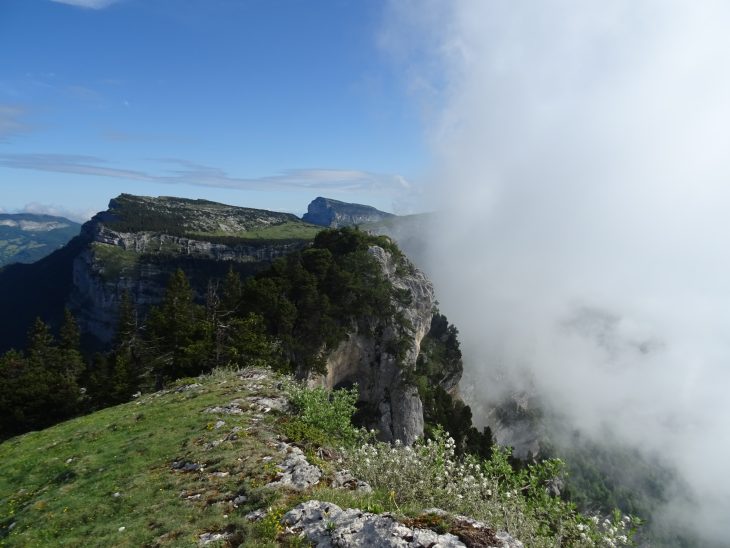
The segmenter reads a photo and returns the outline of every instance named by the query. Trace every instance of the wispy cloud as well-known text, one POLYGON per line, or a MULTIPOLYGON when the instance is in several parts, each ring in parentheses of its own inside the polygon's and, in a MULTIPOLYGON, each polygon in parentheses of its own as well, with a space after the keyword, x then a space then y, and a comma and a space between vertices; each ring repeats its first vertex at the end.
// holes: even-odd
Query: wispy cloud
POLYGON ((25 205, 21 212, 25 213, 40 214, 61 217, 82 223, 90 219, 96 212, 96 211, 90 209, 86 210, 70 209, 66 207, 53 204, 45 204, 37 202, 32 202, 25 205))
POLYGON ((53 154, 0 154, 0 167, 60 173, 65 173, 169 184, 183 184, 195 186, 250 190, 313 190, 347 192, 370 191, 389 191, 402 192, 411 186, 401 175, 375 173, 358 170, 328 169, 289 169, 274 175, 253 178, 233 177, 223 169, 174 158, 155 159, 155 161, 170 166, 158 173, 114 167, 105 160, 94 156, 53 154))
POLYGON ((102 9, 107 7, 119 1, 120 0, 50 0, 54 2, 89 9, 102 9))
POLYGON ((32 154, 0 154, 0 167, 4 167, 16 169, 27 169, 46 172, 69 173, 84 175, 121 178, 132 180, 152 181, 156 179, 140 171, 120 169, 106 166, 104 160, 91 156, 54 154, 32 154))
POLYGON ((26 113, 26 109, 22 107, 14 105, 0 104, 0 142, 6 141, 8 138, 24 132, 30 131, 31 127, 23 120, 26 113))

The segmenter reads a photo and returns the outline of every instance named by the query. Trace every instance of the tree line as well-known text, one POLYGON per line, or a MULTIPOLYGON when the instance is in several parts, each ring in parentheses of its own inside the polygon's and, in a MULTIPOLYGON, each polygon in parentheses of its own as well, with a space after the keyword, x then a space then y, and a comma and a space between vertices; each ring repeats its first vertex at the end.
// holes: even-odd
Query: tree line
POLYGON ((269 269, 243 281, 232 268, 223 280, 210 280, 203 296, 197 295, 184 272, 179 269, 171 275, 162 301, 143 318, 128 292, 120 296, 116 335, 109 351, 90 355, 82 353, 78 325, 68 309, 61 330, 56 334, 38 318, 29 333, 26 351, 12 350, 0 357, 0 438, 51 425, 73 416, 129 400, 136 392, 160 389, 176 379, 198 375, 219 367, 240 367, 250 364, 264 364, 283 371, 303 374, 311 370, 322 371, 327 350, 335 347, 355 325, 365 330, 373 323, 368 318, 377 317, 389 321, 393 318, 392 288, 367 250, 373 244, 397 251, 389 239, 347 228, 320 232, 311 247, 275 261, 269 269))
MULTIPOLYGON (((311 247, 274 261, 269 269, 244 280, 232 268, 222 280, 209 280, 203 295, 196 294, 183 270, 179 269, 170 276, 162 302, 143 317, 128 292, 120 296, 116 334, 109 350, 86 355, 81 347, 78 325, 69 310, 57 335, 38 318, 29 333, 25 352, 12 350, 0 357, 0 439, 50 425, 74 416, 131 400, 137 393, 162 389, 177 379, 196 376, 219 367, 239 368, 254 363, 297 375, 324 371, 326 355, 353 331, 376 336, 373 330, 391 327, 399 333, 405 320, 398 313, 398 304, 407 305, 412 297, 394 288, 368 250, 374 244, 390 251, 399 269, 411 268, 400 251, 387 237, 370 235, 352 228, 320 231, 311 247)), ((415 379, 424 402, 427 422, 449 428, 463 450, 487 455, 491 444, 491 433, 480 433, 471 426, 471 410, 439 387, 439 382, 444 373, 462 365, 456 330, 443 315, 435 313, 424 347, 428 355, 428 367, 419 362, 415 379)), ((398 340, 390 350, 398 355, 398 340)))

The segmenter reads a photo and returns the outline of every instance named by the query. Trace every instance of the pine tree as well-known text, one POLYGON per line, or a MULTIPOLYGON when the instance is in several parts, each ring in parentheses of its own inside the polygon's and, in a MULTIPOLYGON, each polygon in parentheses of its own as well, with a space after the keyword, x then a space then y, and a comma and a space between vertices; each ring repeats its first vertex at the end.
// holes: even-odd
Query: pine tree
POLYGON ((51 368, 56 369, 55 356, 55 340, 48 325, 37 317, 28 334, 28 360, 33 364, 45 368, 51 368))
POLYGON ((121 296, 118 311, 118 319, 113 351, 108 361, 109 372, 108 387, 110 402, 116 403, 128 401, 132 394, 138 391, 143 383, 144 372, 138 335, 137 320, 137 312, 129 293, 125 290, 121 296))
POLYGON ((77 323, 74 317, 68 308, 65 308, 64 320, 59 333, 59 341, 57 353, 58 367, 61 373, 70 381, 77 383, 79 377, 84 368, 83 360, 80 349, 81 345, 80 338, 80 331, 77 323))
POLYGON ((161 387, 166 380, 198 374, 203 370, 200 363, 199 332, 200 307, 194 303, 192 289, 184 272, 179 268, 171 277, 161 307, 152 308, 147 321, 148 341, 148 353, 155 371, 157 388, 161 387))
POLYGON ((132 299, 127 290, 124 290, 121 295, 117 314, 118 318, 117 323, 117 327, 114 344, 116 348, 133 343, 137 335, 137 312, 132 299))
POLYGON ((5 415, 2 425, 2 435, 23 432, 33 428, 42 428, 70 417, 80 411, 80 394, 76 376, 80 370, 79 365, 81 361, 79 352, 70 347, 78 342, 77 327, 75 332, 73 322, 64 322, 64 342, 58 346, 48 325, 38 317, 28 334, 27 358, 16 352, 6 353, 0 360, 0 412, 5 415))
POLYGON ((240 278, 240 276, 231 266, 224 280, 220 305, 223 313, 233 313, 238 312, 240 306, 243 293, 243 285, 240 278))

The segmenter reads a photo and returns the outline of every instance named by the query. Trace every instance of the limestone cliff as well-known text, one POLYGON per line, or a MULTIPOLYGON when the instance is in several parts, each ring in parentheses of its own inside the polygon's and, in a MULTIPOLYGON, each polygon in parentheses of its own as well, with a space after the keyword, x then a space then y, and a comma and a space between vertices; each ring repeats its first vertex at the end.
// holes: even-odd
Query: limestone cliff
POLYGON ((116 327, 117 307, 123 293, 127 292, 143 312, 152 305, 160 302, 169 277, 177 268, 183 268, 199 296, 203 297, 209 278, 222 278, 231 266, 244 275, 252 274, 266 267, 276 258, 307 246, 318 228, 303 222, 289 214, 231 206, 200 200, 140 197, 123 194, 111 201, 108 210, 98 214, 81 228, 86 244, 73 261, 73 285, 68 301, 83 331, 104 344, 110 342, 116 327))
POLYGON ((307 213, 303 216, 303 220, 318 225, 333 228, 358 225, 379 221, 395 217, 393 214, 381 211, 371 206, 344 202, 327 198, 318 197, 309 204, 307 213))
POLYGON ((311 384, 317 384, 330 388, 358 383, 361 403, 369 407, 370 415, 376 417, 375 422, 369 425, 379 431, 382 439, 388 441, 400 440, 411 445, 424 431, 423 405, 416 386, 408 379, 415 370, 422 340, 430 328, 435 301, 433 286, 423 273, 402 258, 397 258, 380 247, 371 246, 369 252, 396 291, 407 292, 410 296, 409 304, 396 303, 397 322, 374 319, 368 334, 355 329, 327 358, 327 374, 309 380, 311 384))

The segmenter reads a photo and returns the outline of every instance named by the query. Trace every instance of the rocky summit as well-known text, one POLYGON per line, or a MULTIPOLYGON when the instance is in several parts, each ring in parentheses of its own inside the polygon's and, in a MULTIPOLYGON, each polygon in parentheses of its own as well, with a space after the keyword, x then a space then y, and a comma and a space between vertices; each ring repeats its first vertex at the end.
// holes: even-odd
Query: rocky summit
POLYGON ((350 226, 379 221, 389 218, 396 217, 393 214, 381 211, 371 206, 344 202, 332 199, 322 197, 318 197, 309 204, 307 213, 304 214, 303 220, 310 223, 326 227, 335 228, 346 226, 350 226))

